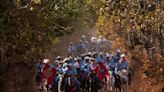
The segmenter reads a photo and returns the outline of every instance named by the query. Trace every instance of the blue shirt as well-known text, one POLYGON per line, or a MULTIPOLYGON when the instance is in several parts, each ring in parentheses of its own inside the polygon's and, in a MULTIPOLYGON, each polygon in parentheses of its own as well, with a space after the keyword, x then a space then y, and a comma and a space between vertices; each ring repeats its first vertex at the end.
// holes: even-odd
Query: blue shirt
POLYGON ((118 68, 118 70, 127 69, 129 68, 128 62, 126 60, 121 63, 119 63, 118 68))
POLYGON ((103 60, 99 55, 96 59, 98 63, 103 62, 103 60))
POLYGON ((116 54, 113 58, 114 58, 114 63, 118 63, 118 62, 120 59, 120 55, 116 54))
POLYGON ((85 60, 81 60, 79 64, 80 64, 80 70, 83 70, 85 66, 84 61, 85 63, 85 60))
POLYGON ((64 68, 62 66, 58 68, 58 73, 60 74, 64 74, 64 68))
POLYGON ((43 68, 43 64, 39 63, 36 65, 36 68, 37 72, 41 72, 42 68, 43 68))
POLYGON ((77 73, 76 69, 69 69, 66 71, 66 75, 76 76, 77 74, 77 73))
POLYGON ((115 65, 114 60, 115 59, 112 59, 107 62, 107 67, 112 67, 113 69, 115 65))
POLYGON ((51 66, 56 69, 58 66, 58 64, 57 63, 53 63, 51 66))
POLYGON ((72 53, 76 51, 76 46, 72 45, 69 45, 68 49, 69 53, 72 53))

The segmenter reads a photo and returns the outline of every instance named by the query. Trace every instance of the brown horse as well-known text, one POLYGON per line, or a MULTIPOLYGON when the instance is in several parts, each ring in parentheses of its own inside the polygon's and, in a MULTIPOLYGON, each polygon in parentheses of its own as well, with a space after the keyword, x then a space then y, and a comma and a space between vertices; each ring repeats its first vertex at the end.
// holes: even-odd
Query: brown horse
POLYGON ((90 82, 91 88, 91 92, 97 92, 103 87, 104 83, 104 82, 100 80, 100 79, 97 75, 96 73, 91 73, 90 76, 90 82))
POLYGON ((74 79, 70 77, 68 77, 67 79, 66 77, 65 83, 66 81, 65 86, 65 92, 78 92, 77 83, 78 82, 74 79))

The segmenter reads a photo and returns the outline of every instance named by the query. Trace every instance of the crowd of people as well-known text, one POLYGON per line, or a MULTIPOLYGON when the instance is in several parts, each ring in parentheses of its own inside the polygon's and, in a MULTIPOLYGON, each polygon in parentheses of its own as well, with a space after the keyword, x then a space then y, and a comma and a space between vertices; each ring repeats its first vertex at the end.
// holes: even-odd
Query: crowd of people
MULTIPOLYGON (((115 53, 116 54, 112 54, 104 51, 105 52, 101 52, 100 49, 95 49, 95 52, 93 49, 90 53, 89 48, 88 50, 84 50, 83 54, 78 55, 77 53, 76 55, 69 49, 71 49, 73 45, 72 45, 68 47, 68 50, 70 54, 70 56, 65 58, 61 56, 57 56, 54 62, 53 63, 49 63, 50 60, 49 59, 45 59, 41 62, 39 62, 36 66, 37 73, 36 75, 36 79, 37 85, 41 87, 42 90, 43 88, 43 86, 46 85, 47 90, 52 91, 56 84, 57 86, 57 92, 61 92, 61 90, 64 90, 66 92, 79 92, 83 91, 80 89, 82 88, 86 85, 83 85, 85 80, 89 80, 88 83, 89 84, 91 79, 93 84, 94 84, 93 89, 91 89, 91 92, 97 92, 94 90, 97 89, 101 88, 99 84, 102 82, 103 83, 104 81, 111 80, 112 76, 116 75, 122 70, 129 70, 129 67, 128 62, 124 53, 122 53, 120 49, 117 49, 115 53), (62 82, 59 83, 60 79, 61 78, 63 78, 62 82), (59 85, 64 87, 58 87, 59 85), (65 76, 63 77, 61 77, 61 75, 65 76), (60 84, 63 83, 62 85, 60 84)), ((89 87, 88 85, 88 90, 87 87, 85 91, 82 92, 89 92, 89 87)), ((92 40, 94 39, 92 38, 91 38, 92 40)), ((92 85, 90 86, 91 88, 92 86, 92 85)))
POLYGON ((90 39, 84 35, 83 35, 80 41, 76 43, 70 42, 69 47, 68 45, 68 50, 69 56, 71 56, 75 57, 79 56, 83 53, 91 52, 95 51, 96 52, 104 52, 110 49, 111 48, 111 44, 109 40, 108 40, 102 36, 96 37, 91 37, 91 39, 90 39))

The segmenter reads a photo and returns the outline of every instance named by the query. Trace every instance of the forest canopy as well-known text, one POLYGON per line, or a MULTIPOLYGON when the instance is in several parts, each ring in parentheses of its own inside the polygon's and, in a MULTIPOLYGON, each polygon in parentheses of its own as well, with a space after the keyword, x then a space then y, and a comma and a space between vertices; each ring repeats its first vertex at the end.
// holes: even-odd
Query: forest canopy
POLYGON ((36 58, 42 56, 43 53, 53 44, 55 39, 56 39, 64 34, 70 34, 74 31, 75 31, 73 26, 71 24, 72 22, 77 21, 81 21, 85 24, 89 26, 93 26, 96 21, 97 15, 95 11, 88 0, 1 0, 0 3, 0 31, 1 53, 1 61, 6 62, 4 63, 11 62, 9 63, 18 62, 24 62, 35 61, 36 58))

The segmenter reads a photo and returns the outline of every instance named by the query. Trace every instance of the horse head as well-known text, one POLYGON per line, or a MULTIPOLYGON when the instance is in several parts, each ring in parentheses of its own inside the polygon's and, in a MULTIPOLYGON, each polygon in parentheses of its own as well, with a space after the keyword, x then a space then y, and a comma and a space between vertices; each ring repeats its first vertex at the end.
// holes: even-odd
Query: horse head
POLYGON ((67 79, 66 90, 69 92, 76 92, 77 88, 76 86, 77 86, 76 80, 71 77, 68 77, 67 79))
POLYGON ((128 70, 124 69, 123 69, 119 71, 118 70, 118 75, 122 78, 128 78, 128 70))

